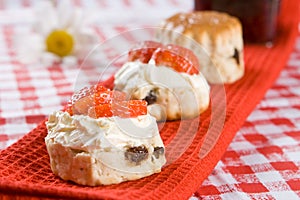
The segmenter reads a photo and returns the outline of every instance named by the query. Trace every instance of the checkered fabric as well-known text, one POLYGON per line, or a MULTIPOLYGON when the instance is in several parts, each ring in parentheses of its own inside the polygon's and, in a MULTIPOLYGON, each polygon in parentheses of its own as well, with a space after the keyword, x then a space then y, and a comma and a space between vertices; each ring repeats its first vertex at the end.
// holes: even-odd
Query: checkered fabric
POLYGON ((294 50, 290 57, 289 62, 272 88, 269 89, 265 97, 248 118, 244 125, 239 131, 221 160, 217 165, 211 174, 191 199, 199 198, 200 199, 244 199, 292 199, 300 199, 300 38, 298 37, 294 50))
MULTIPOLYGON (((190 199, 300 199, 300 193, 300 51, 300 35, 286 67, 277 81, 257 107, 248 118, 244 125, 237 134, 221 160, 203 184, 190 199)), ((52 65, 48 66, 38 65, 28 66, 16 61, 13 39, 16 35, 30 32, 30 25, 32 21, 32 6, 38 1, 28 0, 8 0, 0 2, 0 149, 4 149, 16 141, 35 127, 52 111, 61 109, 74 90, 79 65, 71 66, 52 65)), ((103 41, 116 35, 120 32, 143 26, 155 25, 163 19, 176 12, 191 10, 193 5, 192 1, 168 0, 164 1, 154 0, 141 1, 137 0, 103 1, 92 1, 74 0, 74 3, 87 9, 98 8, 104 18, 97 21, 94 27, 97 31, 100 40, 103 41), (150 9, 151 15, 143 17, 143 9, 150 9), (122 17, 117 16, 122 11, 122 17), (119 25, 126 21, 126 25, 119 25)), ((82 81, 88 81, 92 74, 87 69, 81 76, 82 81)))

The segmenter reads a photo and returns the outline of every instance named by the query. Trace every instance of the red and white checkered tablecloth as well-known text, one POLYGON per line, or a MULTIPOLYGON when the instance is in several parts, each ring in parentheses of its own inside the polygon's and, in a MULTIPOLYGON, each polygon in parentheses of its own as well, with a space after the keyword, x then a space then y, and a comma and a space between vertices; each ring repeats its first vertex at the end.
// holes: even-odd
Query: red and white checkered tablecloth
MULTIPOLYGON (((244 125, 239 131, 226 152, 213 171, 190 199, 300 199, 300 34, 286 66, 272 88, 269 89, 265 97, 248 118, 244 125)), ((42 64, 32 65, 24 65, 16 59, 13 40, 16 35, 30 32, 30 27, 33 21, 32 8, 37 1, 29 0, 0 1, 0 149, 4 149, 16 141, 35 127, 52 111, 61 109, 74 90, 74 86, 79 69, 77 65, 70 66, 52 65, 46 66, 42 64)), ((137 0, 99 1, 95 0, 91 1, 74 0, 74 3, 86 9, 97 9, 100 17, 95 25, 101 41, 111 38, 122 31, 140 27, 157 25, 163 19, 179 11, 187 11, 192 9, 193 1, 168 0, 164 1, 154 0, 141 1, 137 0), (117 16, 122 11, 122 17, 117 16)), ((81 74, 82 78, 88 80, 89 74, 81 74)))
POLYGON ((274 85, 270 89, 239 131, 223 156, 211 174, 195 194, 193 198, 208 199, 289 199, 300 199, 300 37, 298 37, 294 50, 290 57, 289 61, 274 85))

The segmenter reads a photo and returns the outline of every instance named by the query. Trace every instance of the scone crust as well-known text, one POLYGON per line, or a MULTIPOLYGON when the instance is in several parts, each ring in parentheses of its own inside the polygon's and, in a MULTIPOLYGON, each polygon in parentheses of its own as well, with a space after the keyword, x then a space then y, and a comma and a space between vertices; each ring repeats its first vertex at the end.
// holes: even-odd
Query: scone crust
POLYGON ((176 14, 165 20, 162 24, 162 29, 157 32, 158 39, 167 42, 172 42, 186 47, 192 49, 199 59, 202 71, 207 80, 211 83, 230 83, 234 82, 242 77, 244 73, 243 43, 242 32, 242 26, 238 18, 228 15, 228 14, 215 11, 195 11, 193 12, 176 14), (195 48, 195 45, 191 44, 190 39, 192 39, 201 45, 204 51, 199 52, 199 50, 195 48), (180 37, 180 33, 187 37, 188 38, 180 37), (206 57, 203 53, 207 54, 206 57))

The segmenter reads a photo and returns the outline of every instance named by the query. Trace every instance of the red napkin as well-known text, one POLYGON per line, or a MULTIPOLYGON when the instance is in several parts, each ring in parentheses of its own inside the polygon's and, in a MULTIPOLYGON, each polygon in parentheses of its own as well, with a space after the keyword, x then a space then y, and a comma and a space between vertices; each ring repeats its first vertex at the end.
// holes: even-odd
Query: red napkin
MULTIPOLYGON (((5 199, 17 194, 24 198, 37 199, 43 197, 50 197, 74 199, 176 199, 186 199, 192 195, 211 172, 222 156, 234 136, 256 105, 264 95, 266 91, 273 83, 284 66, 294 46, 299 20, 299 0, 283 0, 279 21, 279 33, 273 48, 268 48, 258 45, 245 45, 245 53, 246 73, 244 77, 234 84, 225 86, 226 96, 226 116, 224 126, 218 141, 210 153, 201 160, 199 154, 203 140, 211 121, 212 107, 198 119, 164 123, 161 133, 168 150, 173 153, 169 156, 175 160, 163 168, 162 172, 142 179, 109 186, 87 187, 64 181, 54 176, 50 168, 48 155, 45 147, 44 138, 47 133, 44 122, 25 136, 15 144, 0 152, 0 193, 5 199), (175 134, 179 131, 183 131, 179 134, 175 134)), ((222 96, 214 93, 215 101, 222 100, 222 96)), ((221 88, 213 85, 212 90, 216 92, 221 88)), ((111 80, 105 84, 111 85, 111 80)))

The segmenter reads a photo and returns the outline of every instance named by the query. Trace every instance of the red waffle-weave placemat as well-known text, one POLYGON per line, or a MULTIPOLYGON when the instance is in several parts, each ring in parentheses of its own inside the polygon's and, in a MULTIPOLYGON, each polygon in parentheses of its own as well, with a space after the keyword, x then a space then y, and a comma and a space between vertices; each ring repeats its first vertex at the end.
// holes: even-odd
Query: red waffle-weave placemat
MULTIPOLYGON (((266 48, 262 46, 250 45, 246 45, 245 50, 246 74, 241 80, 231 85, 225 86, 227 98, 226 119, 222 133, 216 145, 204 159, 200 159, 198 155, 202 143, 205 130, 209 124, 210 110, 202 115, 201 125, 192 143, 181 157, 175 162, 165 167, 161 173, 143 179, 110 186, 90 187, 85 187, 66 182, 54 176, 51 171, 49 163, 49 159, 44 142, 44 138, 47 133, 43 122, 35 129, 25 136, 15 144, 0 152, 0 191, 4 197, 15 194, 28 198, 49 197, 88 199, 98 199, 102 198, 109 199, 185 199, 189 197, 198 189, 202 182, 209 174, 223 154, 237 131, 242 125, 246 118, 265 93, 267 89, 271 86, 283 67, 293 47, 295 38, 297 34, 297 27, 299 19, 299 5, 298 0, 284 0, 282 3, 282 8, 279 21, 279 34, 276 42, 273 48, 266 48)), ((179 122, 167 122, 162 130, 162 138, 167 144, 179 125, 179 122)), ((198 124, 197 120, 189 120, 181 124, 187 132, 193 131, 194 128, 198 128, 198 124)), ((178 142, 176 147, 180 148, 180 142, 178 142)))

